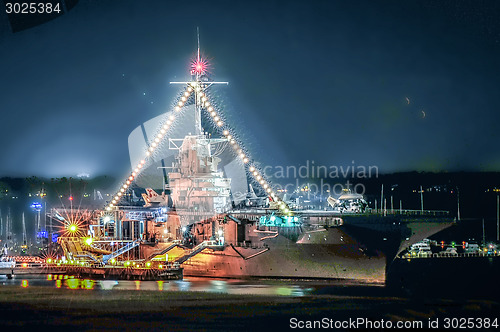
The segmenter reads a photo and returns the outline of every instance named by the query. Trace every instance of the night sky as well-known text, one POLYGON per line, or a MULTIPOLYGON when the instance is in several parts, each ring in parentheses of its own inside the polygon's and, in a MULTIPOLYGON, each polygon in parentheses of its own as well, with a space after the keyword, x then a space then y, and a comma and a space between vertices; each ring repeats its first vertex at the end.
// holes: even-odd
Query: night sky
POLYGON ((0 15, 0 124, 0 176, 74 176, 79 174, 123 176, 130 168, 127 141, 129 133, 142 123, 170 109, 181 87, 169 85, 170 80, 188 80, 189 64, 196 51, 196 26, 200 28, 202 54, 210 60, 213 79, 231 83, 211 90, 229 125, 237 129, 252 157, 264 165, 300 165, 313 160, 318 165, 375 165, 383 172, 408 171, 500 171, 499 134, 497 128, 500 121, 500 1, 258 1, 252 2, 218 1, 82 1, 60 18, 13 34, 4 11, 0 15))

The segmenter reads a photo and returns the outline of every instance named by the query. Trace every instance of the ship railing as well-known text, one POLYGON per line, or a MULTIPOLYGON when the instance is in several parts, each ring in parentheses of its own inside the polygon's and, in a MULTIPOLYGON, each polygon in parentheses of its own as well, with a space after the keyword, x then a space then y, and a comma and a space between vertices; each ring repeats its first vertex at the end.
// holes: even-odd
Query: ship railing
POLYGON ((384 211, 385 210, 372 210, 371 213, 383 215, 395 215, 416 216, 447 216, 451 213, 449 211, 439 210, 412 210, 388 209, 384 211))
POLYGON ((206 247, 216 246, 220 246, 219 242, 214 240, 206 240, 208 241, 204 241, 196 246, 192 248, 192 250, 193 252, 206 247))
POLYGON ((449 252, 431 253, 404 254, 402 257, 404 259, 428 258, 453 258, 476 257, 486 257, 499 256, 500 254, 499 252, 495 253, 480 251, 481 252, 469 253, 451 253, 449 252))
POLYGON ((269 246, 265 243, 258 243, 243 241, 245 242, 239 242, 235 243, 235 247, 243 248, 256 249, 264 249, 268 247, 269 246))

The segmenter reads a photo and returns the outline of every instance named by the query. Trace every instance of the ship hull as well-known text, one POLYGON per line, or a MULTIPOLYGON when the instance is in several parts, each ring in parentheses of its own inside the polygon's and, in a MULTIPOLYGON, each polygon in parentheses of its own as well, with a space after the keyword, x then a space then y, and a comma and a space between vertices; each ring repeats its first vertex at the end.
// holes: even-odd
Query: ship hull
POLYGON ((227 247, 222 251, 207 249, 184 263, 183 267, 185 276, 228 278, 263 278, 326 279, 347 279, 370 283, 385 283, 385 277, 386 257, 382 254, 369 257, 356 252, 357 248, 337 245, 296 244, 288 247, 271 247, 267 250, 261 249, 261 253, 253 249, 227 247), (247 259, 247 256, 258 255, 247 259))
MULTIPOLYGON (((386 282, 387 268, 402 247, 406 247, 451 225, 451 221, 426 219, 416 220, 382 218, 371 216, 351 216, 334 226, 318 225, 316 220, 305 223, 297 227, 264 227, 249 219, 228 218, 223 221, 214 220, 197 223, 192 229, 195 245, 211 240, 214 234, 223 233, 226 241, 218 246, 205 248, 181 263, 185 276, 225 278, 271 278, 322 279, 352 280, 357 282, 382 284, 386 282)), ((168 260, 175 261, 190 251, 187 248, 168 251, 168 260)))
POLYGON ((352 223, 338 227, 333 227, 303 232, 297 241, 293 241, 281 234, 274 238, 270 237, 262 241, 264 245, 254 249, 229 245, 222 250, 206 249, 199 254, 186 261, 183 265, 185 276, 201 276, 235 278, 300 278, 343 279, 369 283, 386 283, 387 267, 401 248, 449 226, 451 223, 422 221, 395 226, 392 222, 387 225, 391 230, 377 231, 366 226, 365 222, 358 221, 356 224, 352 223))

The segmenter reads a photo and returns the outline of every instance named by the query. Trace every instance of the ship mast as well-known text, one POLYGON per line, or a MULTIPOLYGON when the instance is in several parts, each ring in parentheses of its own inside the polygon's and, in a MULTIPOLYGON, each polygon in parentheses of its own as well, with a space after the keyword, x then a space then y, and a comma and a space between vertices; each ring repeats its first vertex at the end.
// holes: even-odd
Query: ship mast
POLYGON ((196 59, 191 64, 191 81, 183 82, 170 82, 170 84, 187 84, 193 87, 195 95, 195 132, 194 134, 198 136, 203 134, 201 114, 204 101, 202 96, 207 88, 214 84, 223 84, 228 85, 228 82, 221 82, 209 81, 207 76, 208 66, 208 62, 200 56, 200 48, 199 27, 197 27, 197 54, 196 59))
MULTIPOLYGON (((199 136, 203 134, 201 122, 201 102, 202 104, 201 98, 199 94, 200 90, 195 88, 195 135, 199 136)), ((201 79, 203 72, 202 73, 203 68, 203 64, 200 58, 200 44, 199 31, 199 27, 197 27, 197 57, 194 70, 195 76, 195 81, 201 85, 201 79)))

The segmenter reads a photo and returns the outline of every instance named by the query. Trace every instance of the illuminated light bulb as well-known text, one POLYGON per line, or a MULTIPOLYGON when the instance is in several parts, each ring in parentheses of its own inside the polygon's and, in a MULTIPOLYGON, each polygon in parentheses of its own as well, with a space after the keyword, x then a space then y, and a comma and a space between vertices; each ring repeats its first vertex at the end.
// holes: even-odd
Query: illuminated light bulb
POLYGON ((187 90, 189 93, 193 91, 191 90, 193 90, 191 86, 188 86, 187 90))
POLYGON ((230 142, 231 144, 235 144, 236 143, 234 139, 233 138, 230 142))
POLYGON ((125 190, 126 189, 122 188, 120 190, 121 193, 125 192, 125 190))
POLYGON ((265 181, 264 180, 260 180, 259 182, 262 186, 263 185, 265 181))
POLYGON ((113 204, 109 204, 109 207, 113 207, 113 204))
POLYGON ((107 206, 109 207, 106 207, 106 210, 109 211, 111 210, 111 207, 107 206))
POLYGON ((199 86, 197 88, 196 86, 196 91, 199 92, 202 90, 199 86))
POLYGON ((127 185, 130 185, 131 181, 130 183, 130 180, 128 180, 126 181, 127 185))
POLYGON ((189 96, 189 92, 185 91, 187 92, 184 92, 184 96, 187 97, 189 96))
POLYGON ((137 171, 136 173, 135 171, 131 173, 133 177, 134 175, 134 178, 137 174, 137 171))
POLYGON ((240 158, 245 158, 245 156, 242 152, 240 155, 240 158))
POLYGON ((170 115, 169 118, 169 120, 173 121, 174 119, 175 121, 175 116, 174 115, 170 115))
POLYGON ((125 190, 127 188, 127 184, 124 184, 123 187, 125 190))
POLYGON ((232 135, 228 135, 228 137, 226 138, 231 139, 232 137, 232 135))
POLYGON ((206 108, 210 106, 210 105, 211 104, 207 101, 207 103, 206 101, 204 105, 205 107, 206 108))
POLYGON ((223 122, 222 121, 218 121, 217 123, 217 127, 218 125, 219 127, 223 125, 223 122))
POLYGON ((166 123, 167 126, 163 126, 168 128, 168 124, 169 126, 172 122, 169 120, 167 120, 166 123))
POLYGON ((178 104, 179 109, 177 110, 181 110, 180 109, 183 105, 182 101, 179 101, 178 104))
POLYGON ((133 181, 134 177, 135 176, 130 176, 129 179, 131 181, 133 181))
POLYGON ((177 112, 180 111, 180 107, 179 106, 175 106, 174 110, 177 112))
POLYGON ((264 186, 264 189, 267 189, 268 188, 268 184, 264 184, 263 188, 264 186))
POLYGON ((145 164, 145 160, 144 159, 140 161, 141 164, 145 164))
POLYGON ((216 112, 214 110, 212 113, 211 111, 211 116, 214 117, 216 116, 216 112))
POLYGON ((205 102, 207 99, 204 95, 201 99, 202 102, 205 102))
POLYGON ((208 111, 210 112, 214 112, 212 111, 214 110, 212 106, 210 106, 209 108, 208 106, 208 111))
POLYGON ((119 196, 118 195, 113 198, 117 201, 119 200, 119 196))
POLYGON ((113 199, 112 202, 112 204, 116 204, 117 200, 113 199))
POLYGON ((186 97, 184 96, 182 96, 181 99, 181 101, 185 102, 186 101, 186 97))
POLYGON ((257 180, 261 180, 263 178, 259 175, 255 178, 257 178, 257 180))
POLYGON ((247 158, 243 158, 243 162, 246 163, 248 163, 249 159, 247 158))
POLYGON ((215 116, 214 119, 214 121, 219 121, 220 118, 217 116, 215 116))
POLYGON ((122 196, 122 192, 118 192, 117 196, 121 197, 122 196))
POLYGON ((149 151, 151 152, 155 149, 152 147, 153 146, 149 147, 149 151))
MULTIPOLYGON (((158 137, 156 137, 155 140, 156 143, 159 143, 160 142, 160 138, 158 137)), ((160 137, 161 137, 161 136, 160 135, 160 137)))
MULTIPOLYGON (((151 144, 152 148, 153 148, 157 146, 157 144, 158 143, 154 142, 151 144)), ((152 151, 152 150, 150 147, 151 151, 152 151)))
POLYGON ((146 152, 146 156, 150 156, 151 153, 148 151, 146 152))
POLYGON ((229 134, 228 130, 224 130, 223 133, 223 135, 227 136, 229 134))
MULTIPOLYGON (((135 168, 134 171, 136 173, 140 172, 139 171, 139 167, 138 169, 139 166, 135 168)), ((131 173, 134 175, 136 174, 131 173)))
POLYGON ((267 188, 266 192, 267 191, 269 194, 271 192, 271 188, 267 188))
POLYGON ((244 150, 240 149, 239 148, 238 153, 242 154, 240 153, 243 153, 243 151, 244 150))
POLYGON ((253 173, 254 176, 257 176, 258 174, 257 170, 256 172, 255 170, 253 173))
POLYGON ((162 128, 160 131, 161 134, 165 134, 166 132, 166 130, 162 128))

